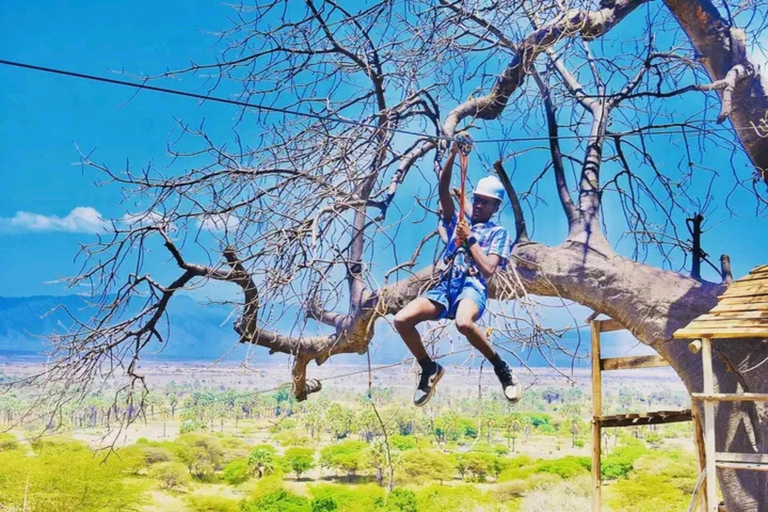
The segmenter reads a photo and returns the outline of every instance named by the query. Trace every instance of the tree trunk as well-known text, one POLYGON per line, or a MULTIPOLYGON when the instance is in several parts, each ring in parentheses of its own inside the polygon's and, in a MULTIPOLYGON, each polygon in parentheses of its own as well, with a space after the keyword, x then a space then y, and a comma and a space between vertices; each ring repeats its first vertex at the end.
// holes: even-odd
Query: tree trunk
POLYGON ((665 3, 687 35, 700 57, 700 61, 713 81, 725 79, 729 72, 737 66, 744 66, 746 76, 737 80, 732 90, 732 97, 726 99, 726 90, 718 90, 721 99, 727 102, 725 109, 744 148, 757 169, 759 175, 768 183, 768 139, 759 135, 753 126, 759 126, 768 120, 768 80, 756 71, 757 67, 747 55, 747 42, 744 30, 730 25, 729 21, 724 19, 710 0, 665 0, 665 3))
MULTIPOLYGON (((559 247, 549 247, 534 243, 520 244, 513 251, 517 273, 529 293, 547 296, 557 296, 582 304, 607 315, 621 323, 639 340, 652 347, 670 363, 680 377, 689 392, 702 392, 701 356, 692 354, 684 341, 671 339, 674 332, 716 305, 718 295, 725 289, 724 285, 699 281, 681 274, 656 268, 624 258, 603 247, 599 251, 578 242, 567 241, 559 247)), ((714 340, 713 347, 716 392, 768 392, 768 371, 764 365, 752 371, 747 371, 768 358, 768 344, 761 340, 714 340)), ((726 402, 716 406, 717 451, 768 453, 768 411, 764 404, 726 402)), ((728 510, 751 511, 768 510, 768 473, 728 470, 718 470, 718 476, 728 510)), ((518 292, 510 271, 494 281, 492 293, 501 298, 511 298, 518 292)))

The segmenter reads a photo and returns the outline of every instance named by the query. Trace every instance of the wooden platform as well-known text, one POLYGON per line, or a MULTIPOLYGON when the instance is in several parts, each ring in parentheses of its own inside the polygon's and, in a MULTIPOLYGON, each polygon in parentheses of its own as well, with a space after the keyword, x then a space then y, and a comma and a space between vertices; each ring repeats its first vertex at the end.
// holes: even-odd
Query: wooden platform
POLYGON ((595 418, 603 428, 639 426, 679 422, 692 421, 692 414, 690 409, 685 410, 669 411, 657 411, 642 413, 637 413, 602 416, 595 418))
POLYGON ((708 313, 697 318, 684 328, 674 333, 674 337, 687 339, 705 337, 712 339, 717 338, 759 338, 768 337, 768 264, 753 269, 750 274, 734 282, 726 290, 719 298, 718 304, 708 313))

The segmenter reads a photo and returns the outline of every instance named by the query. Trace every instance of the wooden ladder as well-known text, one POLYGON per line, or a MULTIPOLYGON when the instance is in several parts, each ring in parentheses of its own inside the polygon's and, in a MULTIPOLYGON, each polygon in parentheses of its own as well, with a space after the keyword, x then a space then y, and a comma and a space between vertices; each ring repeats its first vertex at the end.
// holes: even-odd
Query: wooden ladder
MULTIPOLYGON (((616 415, 603 415, 602 404, 602 371, 649 368, 670 366, 660 355, 608 358, 601 358, 601 334, 626 329, 614 319, 596 320, 596 314, 588 319, 591 326, 592 368, 592 401, 593 407, 592 430, 592 512, 600 512, 602 500, 601 496, 602 480, 601 474, 602 438, 602 429, 608 428, 626 427, 692 421, 694 417, 691 409, 671 411, 656 411, 641 413, 632 413, 616 415)), ((697 440, 697 447, 701 448, 700 437, 700 429, 695 427, 698 422, 694 422, 694 430, 697 440)), ((699 463, 702 470, 704 453, 699 449, 699 463)))
POLYGON ((716 434, 714 406, 717 401, 768 401, 768 394, 762 393, 714 393, 714 382, 711 339, 703 337, 690 343, 689 348, 694 352, 700 351, 702 355, 703 381, 703 393, 691 393, 692 400, 703 401, 704 417, 704 431, 705 477, 704 481, 705 493, 705 504, 707 512, 717 512, 724 509, 720 508, 717 496, 717 477, 710 478, 710 474, 715 476, 717 468, 741 470, 768 471, 768 454, 748 453, 716 452, 716 434))

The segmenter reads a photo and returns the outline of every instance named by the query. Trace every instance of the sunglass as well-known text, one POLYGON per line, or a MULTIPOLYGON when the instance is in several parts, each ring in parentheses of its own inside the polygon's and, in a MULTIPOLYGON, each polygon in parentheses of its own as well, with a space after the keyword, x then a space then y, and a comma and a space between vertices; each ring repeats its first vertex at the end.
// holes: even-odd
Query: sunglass
POLYGON ((473 203, 478 205, 489 206, 493 206, 496 204, 497 200, 492 198, 488 198, 477 195, 476 195, 474 196, 473 197, 473 203))

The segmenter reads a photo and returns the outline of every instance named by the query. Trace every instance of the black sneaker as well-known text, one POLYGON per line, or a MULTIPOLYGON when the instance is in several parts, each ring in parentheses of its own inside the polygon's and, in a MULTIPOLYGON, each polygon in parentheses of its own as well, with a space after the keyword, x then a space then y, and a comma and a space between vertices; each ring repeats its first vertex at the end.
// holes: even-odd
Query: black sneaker
POLYGON ((494 369, 494 370, 502 386, 503 392, 506 399, 513 404, 518 402, 522 398, 523 390, 507 363, 505 363, 494 369))
POLYGON ((419 383, 414 396, 414 404, 419 407, 423 406, 430 400, 434 393, 435 387, 438 382, 442 377, 444 373, 444 368, 440 365, 434 362, 430 370, 422 370, 419 383))

